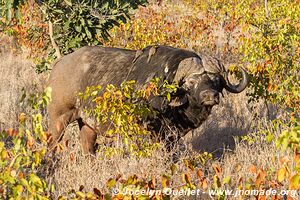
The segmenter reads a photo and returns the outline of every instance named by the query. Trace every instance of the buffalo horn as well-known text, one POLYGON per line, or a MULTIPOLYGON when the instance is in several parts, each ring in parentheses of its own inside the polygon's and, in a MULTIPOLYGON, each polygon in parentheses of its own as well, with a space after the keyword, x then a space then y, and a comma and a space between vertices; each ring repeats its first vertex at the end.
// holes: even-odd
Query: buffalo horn
POLYGON ((232 93, 239 93, 243 91, 245 89, 249 82, 249 78, 248 73, 245 71, 246 70, 240 67, 240 69, 242 73, 242 79, 239 84, 235 85, 233 85, 229 82, 228 77, 227 71, 226 73, 225 71, 224 80, 225 78, 224 83, 224 88, 228 91, 232 93))

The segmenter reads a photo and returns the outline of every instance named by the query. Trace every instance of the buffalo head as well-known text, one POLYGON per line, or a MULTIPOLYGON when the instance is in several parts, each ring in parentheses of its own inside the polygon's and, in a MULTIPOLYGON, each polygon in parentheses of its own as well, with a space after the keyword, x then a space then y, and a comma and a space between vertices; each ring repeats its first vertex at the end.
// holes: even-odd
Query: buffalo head
POLYGON ((179 65, 174 80, 178 82, 180 87, 178 91, 174 96, 173 100, 170 104, 171 108, 166 113, 166 118, 173 119, 171 124, 176 124, 182 133, 198 127, 205 121, 211 112, 212 107, 217 104, 219 104, 220 99, 220 95, 224 89, 232 93, 240 93, 245 89, 249 82, 248 74, 245 70, 241 68, 242 80, 236 85, 231 84, 228 79, 228 75, 222 63, 218 59, 209 56, 201 55, 202 56, 184 59, 179 65))
POLYGON ((229 82, 228 78, 228 74, 225 69, 222 63, 217 59, 213 57, 201 55, 200 58, 195 57, 186 59, 182 61, 179 65, 177 72, 175 76, 174 81, 178 81, 181 88, 185 91, 185 95, 181 98, 181 105, 185 103, 189 102, 190 106, 195 108, 203 106, 213 106, 219 103, 219 94, 225 89, 232 93, 240 93, 245 89, 249 82, 248 74, 245 70, 241 68, 242 75, 242 79, 239 84, 233 85, 229 82))

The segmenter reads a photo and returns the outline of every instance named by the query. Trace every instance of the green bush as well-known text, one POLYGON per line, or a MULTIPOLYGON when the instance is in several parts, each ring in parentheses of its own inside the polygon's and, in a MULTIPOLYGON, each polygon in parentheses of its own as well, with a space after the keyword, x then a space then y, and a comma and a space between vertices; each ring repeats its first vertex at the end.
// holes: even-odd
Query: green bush
POLYGON ((147 1, 143 0, 134 1, 130 0, 109 0, 103 1, 97 0, 93 1, 89 0, 68 0, 63 1, 59 0, 35 1, 31 2, 27 1, 22 1, 2 0, 0 4, 0 13, 7 17, 0 18, 1 27, 7 33, 16 37, 18 44, 25 46, 31 50, 31 56, 37 64, 37 71, 42 72, 48 70, 51 63, 62 55, 68 54, 81 47, 87 45, 100 45, 109 38, 108 31, 115 26, 118 26, 120 22, 126 23, 129 18, 138 7, 146 5, 147 1))
POLYGON ((108 32, 113 26, 118 25, 121 20, 124 24, 129 17, 130 14, 141 5, 145 5, 146 0, 133 1, 129 0, 102 1, 78 0, 64 1, 56 0, 51 0, 44 2, 42 9, 45 14, 46 19, 54 23, 54 31, 53 29, 55 39, 60 49, 62 54, 67 54, 72 52, 78 48, 87 45, 100 45, 102 40, 107 40, 109 36, 108 32))

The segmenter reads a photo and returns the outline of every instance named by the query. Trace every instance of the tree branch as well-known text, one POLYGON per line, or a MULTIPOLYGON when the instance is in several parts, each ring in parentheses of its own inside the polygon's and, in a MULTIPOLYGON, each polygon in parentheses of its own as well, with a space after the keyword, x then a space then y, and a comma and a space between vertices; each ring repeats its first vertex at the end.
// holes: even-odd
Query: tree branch
POLYGON ((264 0, 264 4, 266 16, 267 20, 269 18, 269 14, 268 5, 268 1, 266 0, 264 0))
POLYGON ((49 25, 49 34, 50 40, 52 45, 55 50, 55 54, 57 58, 57 59, 61 58, 61 53, 59 47, 56 43, 53 37, 53 24, 49 19, 48 27, 49 25))

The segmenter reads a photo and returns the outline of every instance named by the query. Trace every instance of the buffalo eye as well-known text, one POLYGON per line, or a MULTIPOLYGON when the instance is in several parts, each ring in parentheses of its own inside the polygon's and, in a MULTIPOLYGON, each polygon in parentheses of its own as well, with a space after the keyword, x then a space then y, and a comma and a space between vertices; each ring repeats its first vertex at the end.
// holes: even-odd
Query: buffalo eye
POLYGON ((220 78, 218 76, 216 77, 215 77, 214 81, 215 83, 219 83, 220 82, 220 78))
POLYGON ((192 78, 191 78, 187 80, 186 83, 187 87, 190 88, 194 87, 197 83, 197 80, 196 80, 192 78))
POLYGON ((220 86, 220 81, 221 83, 220 77, 215 77, 213 80, 213 85, 215 88, 219 88, 220 86))

